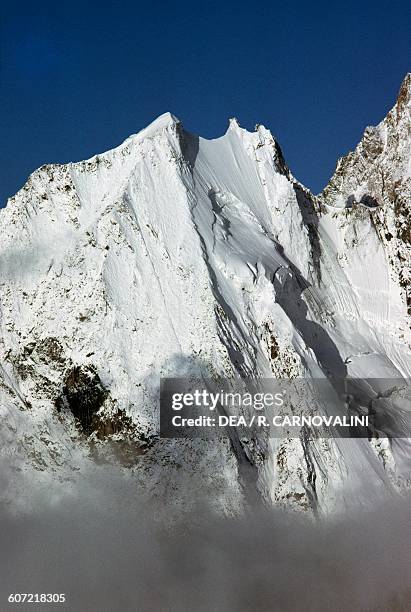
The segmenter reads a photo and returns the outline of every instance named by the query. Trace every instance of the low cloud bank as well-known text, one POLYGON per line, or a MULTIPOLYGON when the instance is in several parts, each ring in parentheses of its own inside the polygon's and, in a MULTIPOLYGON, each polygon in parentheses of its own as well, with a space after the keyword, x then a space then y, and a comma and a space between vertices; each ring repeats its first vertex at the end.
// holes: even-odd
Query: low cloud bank
POLYGON ((254 511, 241 518, 218 518, 199 501, 192 515, 166 523, 158 518, 162 508, 135 502, 135 493, 128 495, 127 488, 107 488, 97 492, 90 486, 63 503, 56 505, 42 504, 29 516, 14 516, 3 508, 0 526, 0 607, 1 611, 33 609, 64 609, 82 612, 128 611, 151 612, 331 612, 366 611, 395 612, 411 610, 411 505, 407 499, 326 522, 317 522, 283 511, 254 511), (67 604, 7 604, 9 593, 66 593, 67 604))

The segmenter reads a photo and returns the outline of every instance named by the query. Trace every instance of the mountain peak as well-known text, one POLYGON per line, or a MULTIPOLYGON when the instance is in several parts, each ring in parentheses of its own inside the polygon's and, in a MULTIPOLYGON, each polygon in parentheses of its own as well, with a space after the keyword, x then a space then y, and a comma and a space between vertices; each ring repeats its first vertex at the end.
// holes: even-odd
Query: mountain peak
POLYGON ((164 131, 170 127, 176 126, 180 124, 180 120, 176 116, 169 112, 165 112, 159 116, 146 127, 141 130, 135 134, 131 135, 129 138, 134 140, 135 139, 141 140, 141 139, 153 136, 155 133, 164 131))
POLYGON ((396 105, 399 111, 400 111, 411 102, 411 73, 407 73, 401 85, 398 96, 396 105))
POLYGON ((233 130, 237 130, 241 128, 240 124, 237 118, 235 117, 233 117, 229 119, 229 125, 227 131, 233 130))
POLYGON ((161 129, 161 128, 180 123, 180 120, 176 116, 169 112, 165 112, 159 116, 150 124, 149 124, 148 128, 152 128, 161 129))

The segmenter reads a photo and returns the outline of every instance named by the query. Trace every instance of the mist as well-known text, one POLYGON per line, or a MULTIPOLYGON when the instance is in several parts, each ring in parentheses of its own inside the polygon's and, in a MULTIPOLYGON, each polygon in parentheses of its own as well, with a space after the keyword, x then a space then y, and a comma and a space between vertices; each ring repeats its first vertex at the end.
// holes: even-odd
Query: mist
POLYGON ((200 612, 264 612, 271 611, 288 612, 405 611, 411 608, 411 507, 408 498, 333 519, 316 520, 282 510, 249 509, 242 517, 217 517, 200 496, 188 514, 171 515, 161 502, 137 501, 136 491, 123 484, 105 485, 101 482, 89 482, 62 502, 37 501, 32 512, 18 515, 3 506, 1 510, 0 537, 0 609, 4 611, 20 609, 63 609, 79 611, 200 612), (66 604, 7 604, 9 593, 66 593, 66 604))

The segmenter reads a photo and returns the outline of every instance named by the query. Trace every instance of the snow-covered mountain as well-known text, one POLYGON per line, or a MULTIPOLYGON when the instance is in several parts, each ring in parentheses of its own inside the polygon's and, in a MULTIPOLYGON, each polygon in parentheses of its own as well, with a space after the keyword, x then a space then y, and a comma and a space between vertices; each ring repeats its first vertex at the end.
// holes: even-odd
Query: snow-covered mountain
POLYGON ((371 503, 378 496, 403 490, 410 483, 411 451, 407 440, 325 439, 260 437, 251 444, 233 444, 228 440, 167 440, 158 438, 159 376, 340 377, 411 378, 410 283, 411 267, 411 74, 406 77, 394 108, 377 128, 368 128, 355 151, 339 161, 336 171, 323 193, 315 197, 292 176, 271 133, 261 125, 251 134, 232 119, 225 136, 211 141, 187 133, 178 119, 167 113, 115 149, 80 163, 41 166, 0 214, 0 266, 1 288, 0 381, 2 461, 5 476, 4 499, 15 505, 31 504, 36 495, 65 496, 85 474, 102 473, 127 480, 138 492, 150 492, 175 505, 186 505, 198 489, 219 510, 235 514, 251 495, 264 501, 322 513, 354 503, 371 503))

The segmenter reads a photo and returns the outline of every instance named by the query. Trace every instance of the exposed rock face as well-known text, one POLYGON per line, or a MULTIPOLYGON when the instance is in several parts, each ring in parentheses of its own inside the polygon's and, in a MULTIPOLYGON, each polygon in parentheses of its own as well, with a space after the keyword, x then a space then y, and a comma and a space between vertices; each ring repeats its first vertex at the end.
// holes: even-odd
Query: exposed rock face
POLYGON ((95 417, 100 409, 103 405, 105 400, 108 395, 108 391, 102 386, 100 379, 94 367, 85 367, 75 366, 66 371, 63 380, 63 386, 61 395, 56 399, 56 405, 59 411, 67 409, 71 412, 77 421, 83 433, 90 435, 93 433, 95 417))
POLYGON ((222 512, 239 512, 251 490, 266 504, 287 504, 302 510, 325 512, 356 499, 368 503, 383 491, 405 486, 411 465, 406 441, 393 446, 387 441, 315 439, 304 430, 299 438, 271 439, 266 435, 247 443, 160 440, 158 436, 158 393, 160 376, 343 377, 410 377, 411 369, 409 316, 410 244, 410 75, 406 76, 395 108, 377 128, 368 128, 356 150, 339 162, 335 175, 318 199, 297 182, 288 170, 277 143, 262 125, 250 134, 232 120, 225 136, 211 142, 186 133, 178 120, 168 113, 117 148, 84 162, 40 167, 1 213, 1 292, 0 383, 3 452, 10 472, 18 475, 5 491, 6 500, 24 502, 16 487, 28 491, 45 487, 63 496, 69 482, 82 477, 82 472, 114 465, 142 491, 152 491, 173 503, 188 504, 201 481, 202 492, 222 512))
POLYGON ((410 210, 411 188, 411 74, 408 74, 402 84, 396 104, 383 121, 376 127, 368 127, 365 131, 363 138, 355 150, 339 161, 334 175, 320 197, 322 201, 333 206, 355 208, 362 204, 369 208, 373 224, 389 260, 391 273, 400 285, 410 314, 411 310, 411 214, 410 210))

